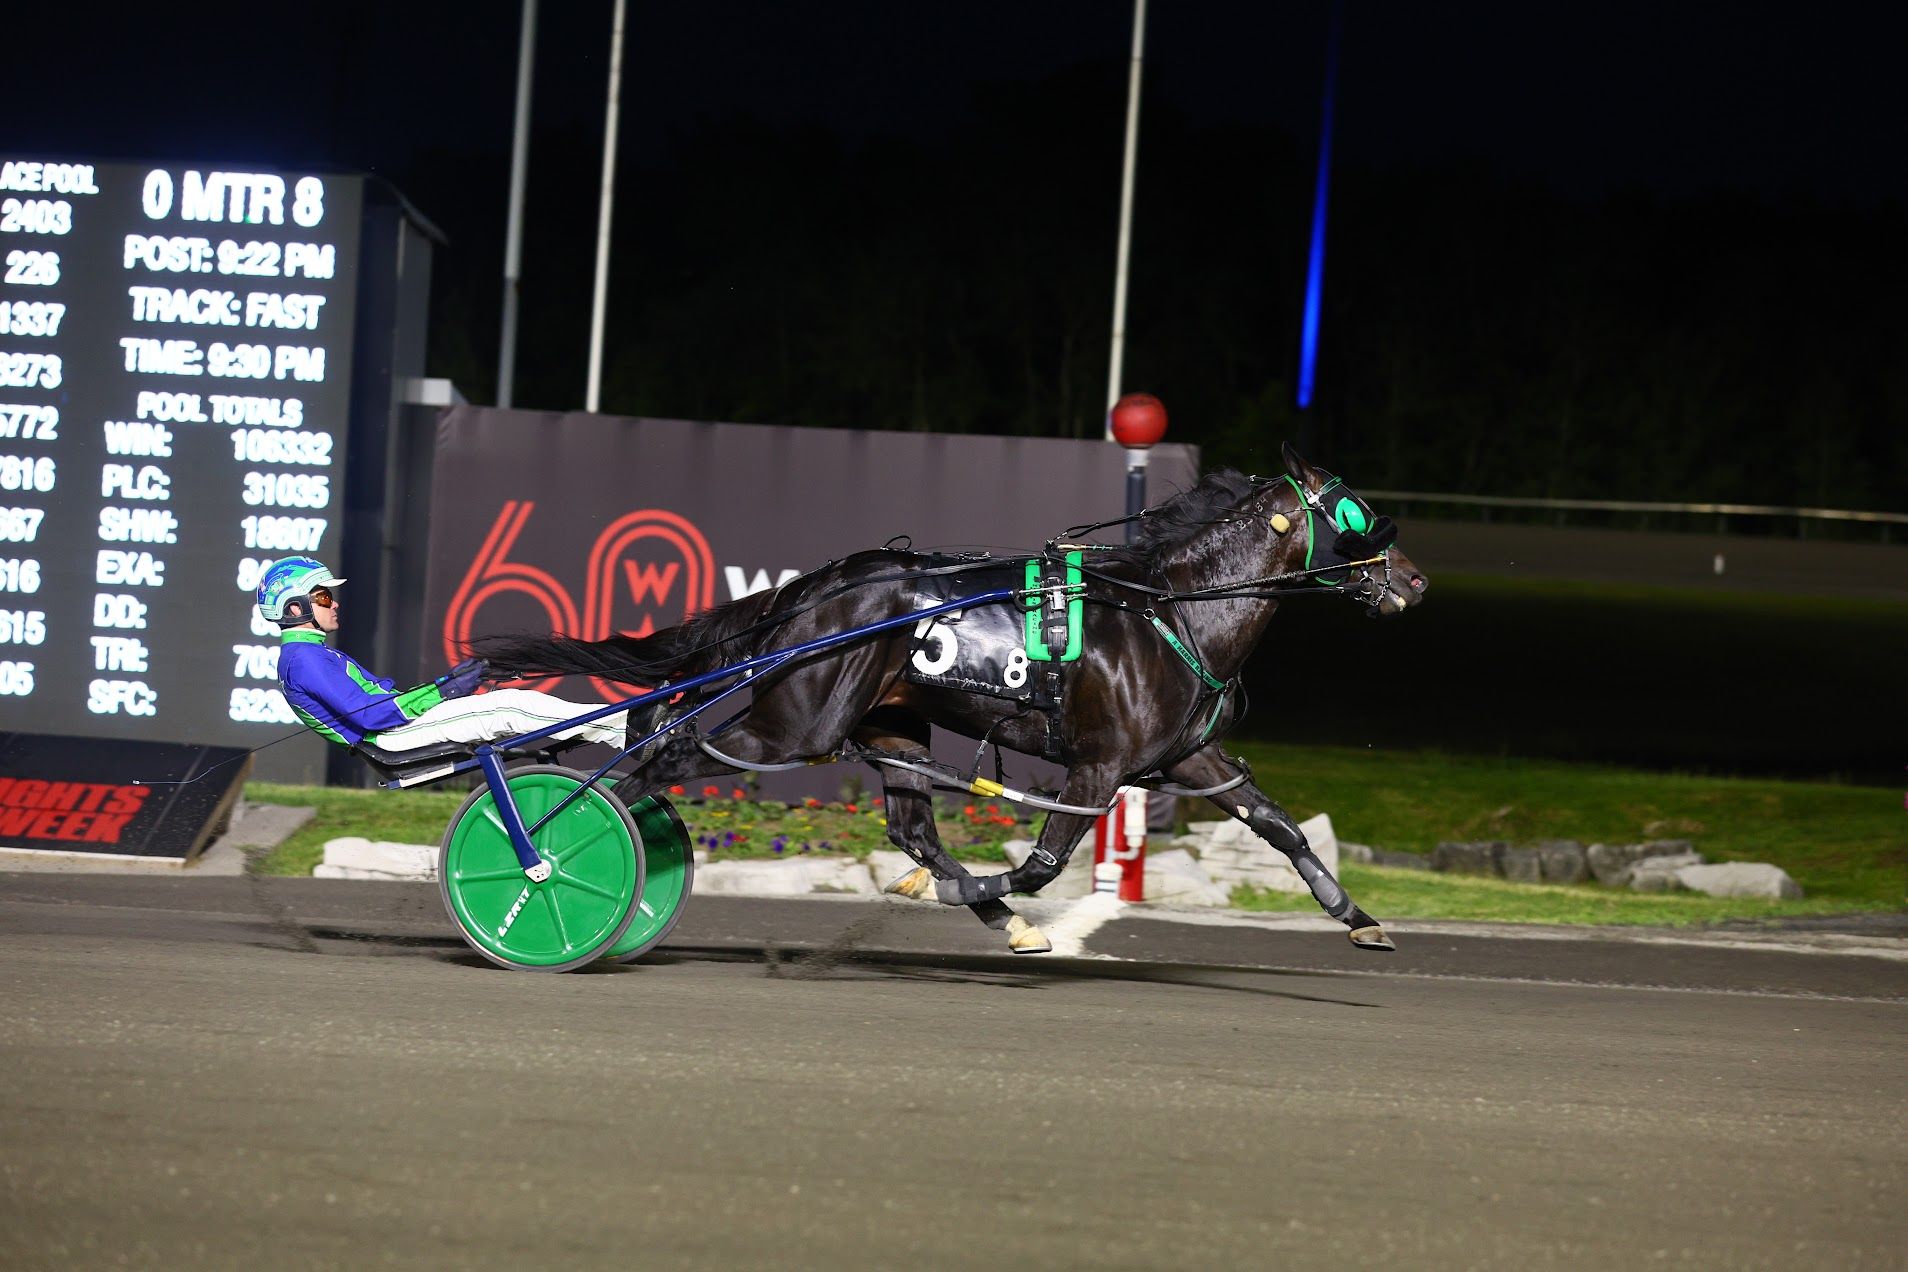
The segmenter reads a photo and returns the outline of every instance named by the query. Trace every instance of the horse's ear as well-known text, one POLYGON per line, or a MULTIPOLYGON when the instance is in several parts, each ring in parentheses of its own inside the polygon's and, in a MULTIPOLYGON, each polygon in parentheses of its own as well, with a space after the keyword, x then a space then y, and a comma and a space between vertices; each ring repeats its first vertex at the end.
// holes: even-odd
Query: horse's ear
POLYGON ((1317 474, 1303 457, 1299 455, 1290 442, 1284 442, 1282 446, 1283 461, 1288 472, 1294 479, 1309 487, 1319 484, 1317 474))

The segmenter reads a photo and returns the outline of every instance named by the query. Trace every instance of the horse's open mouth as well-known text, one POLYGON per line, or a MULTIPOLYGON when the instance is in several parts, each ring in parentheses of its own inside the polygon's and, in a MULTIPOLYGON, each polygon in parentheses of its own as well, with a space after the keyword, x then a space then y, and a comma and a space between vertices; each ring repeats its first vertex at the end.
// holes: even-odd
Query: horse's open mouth
POLYGON ((1370 603, 1373 612, 1379 616, 1394 616, 1421 602, 1428 582, 1423 575, 1413 572, 1389 580, 1383 584, 1374 583, 1374 587, 1379 589, 1377 599, 1370 603))

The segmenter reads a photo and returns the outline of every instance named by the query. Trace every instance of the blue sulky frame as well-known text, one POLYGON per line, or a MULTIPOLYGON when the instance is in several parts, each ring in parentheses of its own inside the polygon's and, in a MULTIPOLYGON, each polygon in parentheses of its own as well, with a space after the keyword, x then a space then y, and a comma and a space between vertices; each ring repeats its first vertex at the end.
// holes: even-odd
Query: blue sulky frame
POLYGON ((408 788, 480 768, 522 869, 532 881, 541 882, 549 877, 551 866, 542 860, 529 836, 600 781, 618 763, 748 685, 753 672, 770 671, 796 659, 939 616, 1024 595, 1020 589, 999 589, 929 607, 757 656, 732 665, 658 687, 530 733, 499 742, 478 744, 471 758, 399 777, 395 785, 408 788), (531 826, 526 827, 510 793, 502 754, 529 748, 563 730, 632 709, 660 694, 670 697, 733 677, 742 677, 737 683, 698 703, 644 737, 628 745, 531 826))

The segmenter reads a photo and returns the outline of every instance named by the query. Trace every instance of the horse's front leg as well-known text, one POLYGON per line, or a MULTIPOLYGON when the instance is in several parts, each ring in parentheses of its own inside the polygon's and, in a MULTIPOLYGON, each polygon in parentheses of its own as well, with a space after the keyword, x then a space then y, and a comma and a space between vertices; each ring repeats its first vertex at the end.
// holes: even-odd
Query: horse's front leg
MULTIPOLYGON (((1260 837, 1286 855, 1325 912, 1347 925, 1351 942, 1360 949, 1389 952, 1396 948, 1379 923, 1357 906, 1309 846, 1307 840, 1289 814, 1249 781, 1208 798, 1229 815, 1244 822, 1260 837)), ((1195 789, 1217 785, 1246 771, 1213 744, 1201 749, 1166 772, 1169 779, 1195 789)))
MULTIPOLYGON (((884 887, 886 893, 921 901, 933 896, 938 880, 972 878, 970 872, 943 848, 933 818, 930 779, 910 772, 879 765, 884 787, 884 808, 889 839, 919 865, 884 887)), ((1017 914, 1002 900, 997 898, 973 903, 969 908, 991 929, 1007 932, 1010 948, 1018 953, 1049 952, 1051 945, 1039 929, 1017 914)), ((905 758, 928 758, 926 750, 905 758)))

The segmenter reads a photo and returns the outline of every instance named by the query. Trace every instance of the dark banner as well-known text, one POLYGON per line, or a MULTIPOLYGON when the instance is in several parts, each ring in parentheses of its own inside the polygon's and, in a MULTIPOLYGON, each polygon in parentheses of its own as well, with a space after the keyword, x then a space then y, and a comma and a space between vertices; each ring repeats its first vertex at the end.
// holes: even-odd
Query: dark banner
POLYGON ((215 829, 227 819, 251 766, 240 748, 0 733, 0 819, 0 850, 97 854, 189 860, 204 848, 215 829))
MULTIPOLYGON (((978 548, 1009 555, 1034 551, 1067 526, 1117 517, 1125 512, 1126 452, 1111 442, 720 424, 457 407, 441 416, 434 471, 421 677, 456 661, 463 640, 500 631, 555 630, 597 639, 615 632, 646 633, 711 607, 775 585, 844 555, 906 535, 916 550, 978 548)), ((1157 502, 1197 479, 1197 449, 1164 444, 1150 453, 1148 502, 1157 502)), ((628 691, 571 681, 559 690, 574 699, 606 699, 628 691)))

